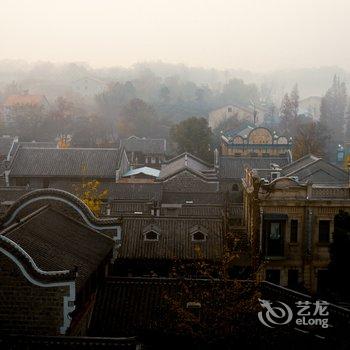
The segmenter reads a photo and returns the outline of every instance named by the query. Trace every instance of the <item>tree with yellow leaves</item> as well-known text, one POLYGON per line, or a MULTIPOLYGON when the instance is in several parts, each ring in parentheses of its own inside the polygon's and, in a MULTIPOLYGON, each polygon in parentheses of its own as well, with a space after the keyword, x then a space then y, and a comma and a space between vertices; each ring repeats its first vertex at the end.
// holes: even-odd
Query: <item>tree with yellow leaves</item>
POLYGON ((108 192, 105 188, 105 190, 100 189, 100 182, 97 180, 93 180, 87 181, 83 180, 81 184, 74 186, 76 196, 80 198, 90 209, 95 215, 99 216, 101 212, 103 201, 107 198, 108 192))

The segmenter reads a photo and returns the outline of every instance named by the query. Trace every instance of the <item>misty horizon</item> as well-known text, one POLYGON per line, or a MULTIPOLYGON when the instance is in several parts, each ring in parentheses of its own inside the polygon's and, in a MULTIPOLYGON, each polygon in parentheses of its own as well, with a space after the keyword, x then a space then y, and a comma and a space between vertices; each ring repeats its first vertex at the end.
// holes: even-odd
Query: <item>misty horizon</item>
POLYGON ((148 62, 161 61, 207 69, 214 68, 221 70, 245 70, 260 73, 289 69, 310 68, 337 66, 350 70, 350 51, 346 45, 347 37, 350 27, 347 20, 350 6, 346 0, 321 0, 317 2, 298 0, 292 3, 270 0, 262 2, 250 0, 243 3, 236 1, 201 1, 195 0, 172 3, 156 0, 145 2, 137 0, 123 3, 106 0, 98 1, 94 0, 87 2, 82 0, 53 2, 38 0, 32 2, 3 0, 0 16, 0 38, 2 45, 0 59, 21 59, 31 62, 88 62, 91 67, 130 67, 139 62, 148 62))

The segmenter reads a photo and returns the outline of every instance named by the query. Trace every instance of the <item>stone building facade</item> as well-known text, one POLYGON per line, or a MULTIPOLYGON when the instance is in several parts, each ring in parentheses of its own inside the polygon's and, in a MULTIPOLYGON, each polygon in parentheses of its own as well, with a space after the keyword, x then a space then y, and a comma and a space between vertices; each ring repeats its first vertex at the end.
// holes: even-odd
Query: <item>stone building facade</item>
POLYGON ((221 137, 221 153, 223 156, 242 157, 279 157, 284 156, 290 152, 292 145, 291 140, 284 136, 280 136, 268 129, 263 127, 255 127, 254 125, 246 124, 239 128, 225 132, 221 137))
POLYGON ((334 217, 341 210, 350 211, 350 199, 349 188, 345 186, 316 185, 311 183, 303 183, 291 178, 281 177, 266 184, 259 178, 253 170, 247 170, 243 180, 244 194, 244 219, 247 223, 248 237, 255 255, 260 258, 261 266, 259 277, 291 288, 303 288, 314 293, 321 290, 327 282, 327 270, 330 260, 329 247, 332 240, 332 234, 334 230, 334 217))

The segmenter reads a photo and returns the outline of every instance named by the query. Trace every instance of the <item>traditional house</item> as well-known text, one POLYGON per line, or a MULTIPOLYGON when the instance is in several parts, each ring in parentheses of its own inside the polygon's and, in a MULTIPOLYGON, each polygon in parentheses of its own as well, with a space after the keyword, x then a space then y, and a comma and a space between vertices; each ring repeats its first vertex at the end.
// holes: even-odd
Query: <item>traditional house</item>
POLYGON ((153 168, 160 168, 165 159, 166 149, 166 140, 164 139, 141 138, 136 136, 130 136, 129 138, 121 140, 121 147, 124 147, 126 151, 131 165, 135 168, 146 166, 153 168))
POLYGON ((327 268, 330 261, 329 246, 332 241, 332 233, 334 229, 334 217, 341 210, 350 211, 350 201, 348 185, 344 182, 346 175, 344 171, 316 157, 307 156, 283 168, 280 172, 280 177, 268 179, 259 175, 259 171, 247 169, 243 180, 244 196, 244 217, 248 231, 248 237, 255 254, 260 256, 264 262, 261 271, 261 278, 292 288, 298 288, 302 287, 312 292, 321 291, 327 281, 327 268))
POLYGON ((266 176, 272 177, 279 176, 281 171, 282 167, 290 163, 291 161, 290 155, 288 153, 284 156, 276 157, 243 157, 221 156, 219 159, 219 171, 220 191, 229 194, 232 201, 238 202, 242 202, 242 179, 245 175, 245 169, 257 169, 266 176))
POLYGON ((148 275, 169 276, 173 268, 177 268, 180 264, 190 264, 197 260, 202 260, 210 263, 214 266, 221 261, 223 252, 223 224, 222 213, 220 209, 191 207, 182 206, 181 208, 172 208, 162 213, 138 214, 123 216, 123 236, 120 248, 117 253, 114 274, 124 276, 128 275, 139 276, 148 275), (169 213, 170 210, 178 213, 169 213))
POLYGON ((113 257, 116 241, 120 240, 120 223, 118 219, 99 219, 94 216, 87 206, 76 197, 64 191, 56 190, 37 190, 22 197, 14 203, 0 220, 0 292, 6 302, 0 304, 0 333, 41 335, 84 334, 93 305, 93 297, 99 282, 105 275, 107 266, 113 257))
POLYGON ((114 183, 128 170, 129 166, 128 160, 125 151, 121 149, 83 148, 69 148, 65 149, 49 148, 36 148, 20 147, 14 155, 9 167, 7 175, 10 186, 28 186, 33 189, 38 188, 61 188, 70 191, 74 191, 73 185, 77 185, 81 184, 83 180, 98 180, 102 187, 114 183))
POLYGON ((320 109, 322 97, 316 96, 310 96, 308 97, 300 100, 299 103, 299 114, 300 114, 306 117, 312 118, 312 120, 316 121, 320 119, 320 109))
POLYGON ((218 191, 219 187, 217 171, 213 166, 194 156, 188 153, 184 153, 165 162, 162 166, 158 180, 163 183, 163 192, 214 192, 218 191))

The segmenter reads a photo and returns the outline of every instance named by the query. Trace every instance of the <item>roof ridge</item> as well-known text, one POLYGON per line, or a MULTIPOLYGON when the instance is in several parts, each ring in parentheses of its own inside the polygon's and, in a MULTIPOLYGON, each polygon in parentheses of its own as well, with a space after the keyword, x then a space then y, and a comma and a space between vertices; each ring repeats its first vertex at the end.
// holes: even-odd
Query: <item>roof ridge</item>
POLYGON ((21 149, 32 149, 30 150, 37 149, 50 149, 50 150, 54 149, 62 151, 73 150, 101 150, 116 151, 120 151, 120 148, 99 148, 95 147, 87 148, 79 147, 75 148, 75 147, 66 148, 48 147, 38 147, 22 146, 21 149))
POLYGON ((21 227, 27 223, 31 220, 39 215, 44 211, 46 211, 49 207, 51 205, 47 204, 39 208, 22 218, 17 221, 14 222, 14 223, 0 231, 0 235, 2 235, 6 236, 6 234, 16 229, 21 227))
POLYGON ((68 215, 54 208, 49 205, 50 207, 49 209, 56 213, 80 225, 98 234, 99 235, 101 235, 113 241, 113 239, 109 236, 91 227, 75 218, 68 215))

